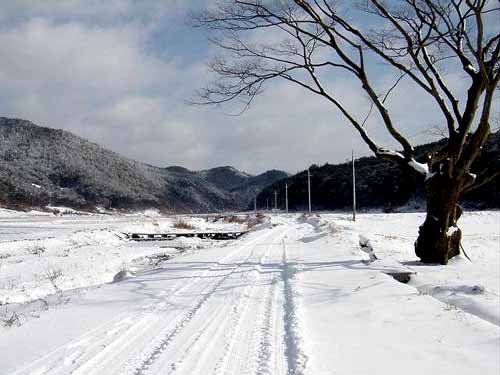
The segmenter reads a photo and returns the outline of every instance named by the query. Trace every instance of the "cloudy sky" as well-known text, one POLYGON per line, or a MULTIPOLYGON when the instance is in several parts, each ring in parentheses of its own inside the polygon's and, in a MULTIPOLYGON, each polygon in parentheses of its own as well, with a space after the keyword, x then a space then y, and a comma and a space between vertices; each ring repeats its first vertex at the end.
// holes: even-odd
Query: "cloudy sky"
MULTIPOLYGON (((186 22, 188 12, 206 5, 206 0, 16 0, 0 2, 0 116, 25 118, 43 126, 66 129, 129 157, 158 166, 181 165, 194 170, 229 164, 252 174, 273 168, 296 172, 313 163, 338 162, 345 160, 353 147, 357 155, 369 155, 368 150, 350 127, 331 107, 299 89, 284 82, 275 81, 247 112, 240 116, 231 116, 232 108, 211 108, 187 105, 196 89, 205 85, 209 79, 206 64, 214 52, 202 30, 194 29, 186 22)), ((417 144, 435 138, 428 130, 442 121, 433 112, 430 102, 419 93, 407 90, 403 84, 390 103, 401 129, 417 144)), ((343 100, 361 114, 366 108, 366 98, 360 94, 356 82, 339 79, 334 83, 343 100)), ((371 133, 384 145, 393 145, 375 117, 369 124, 371 133)), ((390 86, 392 79, 381 74, 377 79, 381 86, 390 86)), ((453 85, 459 89, 464 84, 458 75, 453 85)))

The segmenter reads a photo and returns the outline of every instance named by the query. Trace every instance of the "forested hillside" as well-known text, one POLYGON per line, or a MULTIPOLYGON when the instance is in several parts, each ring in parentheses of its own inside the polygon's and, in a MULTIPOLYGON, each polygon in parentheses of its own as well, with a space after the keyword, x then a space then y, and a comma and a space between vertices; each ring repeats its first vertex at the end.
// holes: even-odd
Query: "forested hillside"
POLYGON ((25 208, 52 205, 63 205, 78 208, 92 209, 98 206, 125 209, 159 208, 167 211, 184 212, 203 212, 241 209, 247 206, 254 195, 264 187, 262 183, 271 183, 287 175, 283 172, 272 173, 269 179, 249 175, 230 167, 216 168, 208 171, 194 172, 181 167, 159 168, 132 160, 65 131, 42 127, 25 120, 0 118, 0 204, 7 207, 25 208), (223 181, 238 181, 225 186, 223 181))
MULTIPOLYGON (((423 206, 423 197, 422 184, 418 177, 412 170, 401 169, 398 165, 372 157, 365 157, 356 160, 356 180, 357 202, 359 208, 379 208, 390 210, 406 205, 411 209, 423 206)), ((320 166, 314 165, 310 167, 311 179, 312 205, 314 210, 331 210, 351 207, 352 201, 352 163, 344 163, 335 165, 327 164, 320 166)), ((278 208, 285 208, 285 181, 289 183, 289 209, 294 210, 304 210, 308 208, 307 193, 307 170, 285 179, 281 180, 265 188, 258 197, 258 207, 266 207, 268 201, 270 206, 274 207, 274 190, 278 191, 278 208)), ((500 177, 496 178, 486 184, 464 195, 462 205, 471 208, 500 208, 500 193, 498 188, 500 177)), ((473 166, 472 172, 478 174, 487 169, 491 172, 500 170, 500 131, 489 136, 488 141, 482 149, 480 157, 473 166)), ((434 142, 416 147, 417 160, 423 161, 428 153, 441 147, 444 141, 434 142)))

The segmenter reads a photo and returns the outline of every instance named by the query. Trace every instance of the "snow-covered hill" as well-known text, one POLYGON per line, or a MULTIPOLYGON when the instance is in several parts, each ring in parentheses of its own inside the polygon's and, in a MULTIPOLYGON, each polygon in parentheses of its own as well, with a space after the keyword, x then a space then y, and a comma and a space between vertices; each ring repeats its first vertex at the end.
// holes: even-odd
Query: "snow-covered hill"
MULTIPOLYGON (((132 160, 65 131, 42 127, 25 120, 0 118, 0 205, 15 207, 31 206, 64 205, 79 208, 93 208, 97 206, 130 209, 137 209, 154 207, 174 211, 200 212, 239 209, 248 205, 249 199, 246 189, 229 190, 220 182, 233 180, 225 170, 221 175, 217 169, 200 172, 192 172, 181 167, 159 168, 132 160)), ((231 168, 231 174, 248 180, 254 177, 231 168)), ((258 184, 254 193, 262 189, 265 185, 258 184)), ((283 178, 286 173, 280 172, 275 179, 283 178)))

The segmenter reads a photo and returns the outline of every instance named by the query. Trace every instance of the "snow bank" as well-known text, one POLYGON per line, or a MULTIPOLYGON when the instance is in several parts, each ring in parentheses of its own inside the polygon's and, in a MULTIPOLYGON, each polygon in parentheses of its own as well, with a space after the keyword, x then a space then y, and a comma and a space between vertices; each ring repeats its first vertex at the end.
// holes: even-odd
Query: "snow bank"
POLYGON ((17 211, 7 209, 3 208, 0 208, 0 218, 8 218, 18 216, 20 216, 21 213, 17 211))
POLYGON ((330 220, 326 220, 317 214, 312 215, 304 214, 297 218, 297 223, 301 224, 305 224, 312 227, 312 233, 306 232, 300 240, 305 243, 312 242, 317 240, 323 237, 342 231, 343 227, 337 223, 330 220))
MULTIPOLYGON (((479 317, 492 324, 499 325, 500 319, 500 263, 499 231, 500 211, 483 211, 481 212, 465 212, 458 223, 463 233, 463 244, 473 263, 461 256, 452 259, 447 266, 421 264, 415 254, 413 245, 418 233, 418 226, 425 220, 425 213, 377 214, 361 214, 355 223, 349 221, 347 215, 326 215, 326 220, 343 225, 368 240, 371 247, 376 249, 377 256, 384 262, 397 263, 403 266, 407 266, 417 274, 411 277, 409 284, 419 292, 432 297, 448 305, 479 317)), ((374 266, 381 263, 375 261, 374 266)))
POLYGON ((341 226, 343 230, 309 243, 300 240, 307 234, 315 233, 310 225, 298 225, 294 233, 301 245, 289 247, 295 262, 303 265, 299 282, 304 325, 301 333, 305 338, 308 360, 304 373, 309 374, 365 374, 374 373, 397 374, 445 374, 498 373, 499 365, 498 348, 499 328, 494 323, 498 315, 500 303, 497 291, 500 275, 498 221, 500 213, 490 212, 481 214, 465 213, 460 225, 466 236, 463 245, 476 255, 471 263, 462 258, 450 262, 448 266, 420 265, 414 253, 413 243, 424 214, 361 214, 354 224, 346 214, 321 215, 322 219, 341 226), (362 262, 364 254, 360 251, 359 242, 372 245, 380 259, 369 263, 362 262), (386 274, 416 271, 408 284, 402 284, 386 274))
POLYGON ((121 270, 113 277, 113 281, 114 283, 122 281, 129 278, 135 277, 136 273, 130 270, 121 270))
POLYGON ((61 236, 36 240, 27 240, 9 241, 0 243, 1 272, 0 279, 0 304, 13 303, 21 303, 47 296, 58 291, 90 286, 112 281, 114 276, 124 264, 129 262, 138 257, 158 252, 157 248, 131 247, 114 231, 103 229, 99 230, 80 230, 61 236))
POLYGON ((499 301, 499 296, 487 289, 482 285, 474 285, 449 282, 443 285, 437 285, 434 283, 426 284, 419 275, 411 280, 411 285, 415 286, 421 293, 431 296, 449 305, 460 309, 498 326, 500 326, 499 301))

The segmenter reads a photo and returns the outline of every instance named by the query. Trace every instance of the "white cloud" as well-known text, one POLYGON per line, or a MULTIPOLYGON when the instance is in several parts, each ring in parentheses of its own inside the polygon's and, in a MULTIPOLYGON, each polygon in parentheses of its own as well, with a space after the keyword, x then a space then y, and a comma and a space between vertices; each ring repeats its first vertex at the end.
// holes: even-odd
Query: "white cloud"
MULTIPOLYGON (((186 8, 200 1, 152 1, 115 0, 103 2, 95 0, 45 1, 19 0, 2 7, 0 15, 17 18, 15 22, 0 28, 0 48, 3 52, 0 61, 0 115, 26 118, 39 124, 69 130, 130 157, 160 166, 179 165, 197 169, 229 164, 250 172, 258 172, 271 168, 279 168, 294 172, 314 163, 344 161, 353 147, 357 154, 369 154, 368 149, 345 119, 329 104, 295 86, 279 81, 273 82, 248 112, 238 117, 224 115, 232 110, 189 106, 184 101, 208 81, 203 59, 190 62, 192 51, 200 48, 202 57, 209 54, 208 47, 202 43, 183 42, 185 35, 180 31, 186 8), (167 24, 168 35, 157 32, 167 24), (162 44, 154 45, 153 38, 160 38, 162 44), (163 4, 162 10, 151 11, 163 4), (145 24, 141 19, 151 17, 145 24)), ((434 105, 422 94, 402 85, 395 93, 390 103, 396 122, 408 134, 412 135, 424 127, 441 120, 433 109, 434 105)), ((368 109, 366 98, 361 94, 358 83, 336 77, 332 86, 361 119, 368 109)), ((367 124, 368 129, 383 145, 393 145, 375 113, 367 124)), ((390 87, 392 81, 385 77, 377 77, 381 87, 390 87)), ((457 78, 454 82, 459 90, 463 81, 457 78)), ((417 140, 421 142, 431 138, 426 134, 417 140)))
POLYGON ((53 19, 83 19, 95 22, 110 21, 112 18, 127 17, 134 11, 136 17, 143 15, 152 14, 159 9, 158 2, 148 1, 137 2, 132 0, 108 0, 104 1, 100 0, 17 0, 13 1, 5 1, 0 9, 0 19, 9 20, 13 18, 26 18, 41 17, 53 19))
POLYGON ((53 24, 41 19, 33 19, 28 22, 0 34, 0 45, 3 51, 10 51, 2 57, 1 68, 4 77, 2 83, 21 90, 46 90, 52 88, 66 88, 76 90, 99 90, 99 93, 108 94, 145 88, 162 79, 167 79, 172 70, 167 63, 145 56, 141 50, 141 35, 138 30, 130 28, 111 28, 87 27, 79 23, 53 24))
MULTIPOLYGON (((207 80, 205 67, 199 62, 185 66, 175 65, 176 56, 169 62, 150 55, 142 48, 146 35, 132 24, 111 27, 93 26, 75 22, 58 24, 42 19, 32 19, 0 34, 0 49, 9 52, 0 63, 0 84, 6 89, 2 95, 3 113, 30 119, 45 125, 64 128, 137 159, 162 166, 176 164, 198 169, 225 164, 231 164, 252 172, 273 168, 281 168, 294 171, 304 168, 309 164, 343 160, 353 146, 359 153, 368 154, 367 149, 347 122, 326 102, 285 82, 274 82, 249 111, 240 117, 227 116, 221 110, 189 106, 183 101, 207 80)), ((366 101, 352 81, 338 80, 333 87, 342 94, 343 100, 361 116, 367 109, 366 101)), ((370 125, 380 132, 374 125, 377 121, 373 120, 370 125)))
MULTIPOLYGON (((2 99, 0 107, 3 113, 27 118, 57 127, 62 127, 82 133, 83 119, 92 119, 94 113, 102 112, 106 108, 112 108, 128 96, 149 96, 149 92, 166 88, 176 78, 176 69, 174 64, 146 55, 141 47, 143 36, 140 31, 131 27, 109 28, 87 26, 78 23, 56 24, 40 19, 33 19, 9 30, 0 33, 0 50, 7 51, 0 62, 0 84, 4 89, 0 95, 2 99)), ((125 114, 116 120, 130 125, 125 120, 125 114)), ((130 103, 129 115, 137 103, 130 103)))

